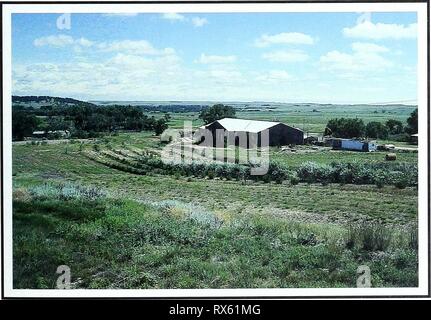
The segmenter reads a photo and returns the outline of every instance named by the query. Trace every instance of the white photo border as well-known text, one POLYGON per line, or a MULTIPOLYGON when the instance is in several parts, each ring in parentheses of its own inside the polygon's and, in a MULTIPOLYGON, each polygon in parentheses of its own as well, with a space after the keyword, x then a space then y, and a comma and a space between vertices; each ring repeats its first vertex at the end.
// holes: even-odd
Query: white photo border
POLYGON ((332 3, 312 2, 302 3, 258 2, 230 3, 221 1, 216 3, 190 2, 166 3, 162 2, 156 3, 92 3, 88 2, 66 3, 56 2, 34 4, 2 3, 2 77, 3 82, 2 91, 2 263, 2 298, 77 298, 90 297, 105 298, 112 297, 121 298, 125 297, 144 298, 260 298, 333 298, 364 297, 375 298, 430 297, 429 278, 430 274, 429 263, 429 143, 430 139, 429 120, 429 28, 427 22, 429 15, 429 2, 414 2, 406 3, 394 2, 374 3, 354 2, 332 3), (418 90, 419 132, 419 145, 418 162, 419 174, 418 211, 419 267, 418 271, 419 283, 418 288, 316 288, 296 289, 286 288, 258 289, 138 289, 134 290, 124 289, 80 289, 68 290, 46 289, 13 289, 12 232, 12 144, 11 111, 12 104, 11 17, 12 13, 101 13, 130 13, 153 13, 176 12, 182 13, 273 12, 416 12, 418 23, 418 90))

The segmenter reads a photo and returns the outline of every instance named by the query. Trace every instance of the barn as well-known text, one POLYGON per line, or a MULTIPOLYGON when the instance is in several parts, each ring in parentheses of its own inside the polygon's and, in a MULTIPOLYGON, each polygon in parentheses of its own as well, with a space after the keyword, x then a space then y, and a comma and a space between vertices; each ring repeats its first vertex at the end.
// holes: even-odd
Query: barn
POLYGON ((304 144, 304 134, 302 130, 285 124, 280 122, 275 122, 228 118, 224 118, 201 127, 202 132, 206 130, 212 134, 213 141, 206 141, 205 145, 209 143, 215 146, 217 141, 224 141, 228 144, 232 144, 245 146, 243 141, 245 140, 247 148, 260 147, 264 141, 264 135, 268 135, 269 146, 277 146, 293 144, 304 144))

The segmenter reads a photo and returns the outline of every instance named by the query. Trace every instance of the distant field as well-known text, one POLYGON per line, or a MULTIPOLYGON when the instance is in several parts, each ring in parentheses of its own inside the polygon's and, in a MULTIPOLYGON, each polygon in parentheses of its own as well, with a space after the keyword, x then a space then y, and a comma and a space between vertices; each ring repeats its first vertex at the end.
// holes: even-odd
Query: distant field
MULTIPOLYGON (((373 121, 385 122, 389 119, 395 119, 406 123, 406 120, 417 106, 379 106, 357 105, 316 105, 312 104, 308 105, 276 104, 268 107, 256 106, 257 107, 249 106, 248 108, 255 111, 250 111, 242 106, 237 109, 237 118, 262 120, 279 121, 302 129, 306 132, 319 133, 323 133, 327 123, 330 119, 343 117, 352 118, 361 118, 366 123, 373 121)), ((198 113, 171 113, 172 119, 169 124, 174 127, 183 127, 183 120, 193 121, 193 125, 199 126, 204 123, 198 118, 198 113)))

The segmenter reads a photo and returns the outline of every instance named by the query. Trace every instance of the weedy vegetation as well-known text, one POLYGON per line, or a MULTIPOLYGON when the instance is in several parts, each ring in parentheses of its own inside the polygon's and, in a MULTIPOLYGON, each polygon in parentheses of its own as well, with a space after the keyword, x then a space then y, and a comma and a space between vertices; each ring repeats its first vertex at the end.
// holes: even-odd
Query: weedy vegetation
POLYGON ((225 216, 201 207, 178 201, 139 202, 135 200, 113 198, 101 190, 72 184, 43 184, 28 188, 17 188, 14 193, 14 288, 55 288, 56 276, 55 271, 58 265, 65 264, 71 267, 73 288, 221 288, 322 287, 354 287, 356 283, 356 270, 359 265, 368 265, 372 271, 372 282, 374 286, 396 287, 417 285, 417 250, 411 246, 414 228, 400 232, 383 226, 367 222, 351 225, 347 232, 338 226, 309 224, 289 221, 266 214, 247 214, 232 216, 225 216))

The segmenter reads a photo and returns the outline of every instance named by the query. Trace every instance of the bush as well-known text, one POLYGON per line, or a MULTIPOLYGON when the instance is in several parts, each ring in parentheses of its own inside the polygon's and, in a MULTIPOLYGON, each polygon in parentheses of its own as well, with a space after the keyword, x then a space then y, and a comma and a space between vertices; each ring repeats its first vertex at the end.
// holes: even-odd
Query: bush
POLYGON ((106 193, 98 188, 92 187, 86 187, 68 183, 62 184, 57 184, 45 183, 45 184, 36 186, 29 189, 29 192, 33 198, 41 200, 48 199, 72 200, 73 199, 90 200, 94 200, 105 197, 106 193))
POLYGON ((393 235, 393 231, 387 227, 381 224, 364 222, 356 225, 350 225, 348 230, 348 234, 346 242, 346 246, 348 249, 352 249, 356 248, 367 251, 383 251, 387 250, 392 241, 393 235))
POLYGON ((401 189, 405 189, 408 185, 408 180, 406 178, 402 177, 396 181, 395 184, 394 184, 396 188, 401 189))
MULTIPOLYGON (((209 163, 196 161, 188 163, 180 162, 173 162, 165 163, 157 156, 150 154, 132 157, 110 152, 103 152, 103 155, 114 161, 109 162, 99 159, 94 160, 123 171, 130 172, 136 169, 146 172, 150 171, 161 174, 177 175, 212 179, 216 177, 221 179, 243 181, 247 180, 262 181, 267 183, 274 182, 280 184, 284 181, 289 180, 293 186, 300 182, 329 184, 329 183, 352 184, 375 184, 380 188, 386 185, 394 185, 399 188, 404 188, 408 186, 417 186, 418 174, 417 164, 399 162, 375 162, 371 163, 353 162, 349 163, 339 162, 334 162, 330 164, 320 164, 313 162, 305 162, 297 168, 289 168, 277 162, 270 162, 266 174, 262 175, 252 175, 251 170, 257 165, 252 163, 244 165, 228 163, 209 163)), ((96 144, 93 148, 98 149, 96 144)))
POLYGON ((388 135, 388 129, 385 124, 375 121, 371 121, 373 122, 369 122, 366 126, 365 131, 366 136, 370 138, 387 139, 388 135))

